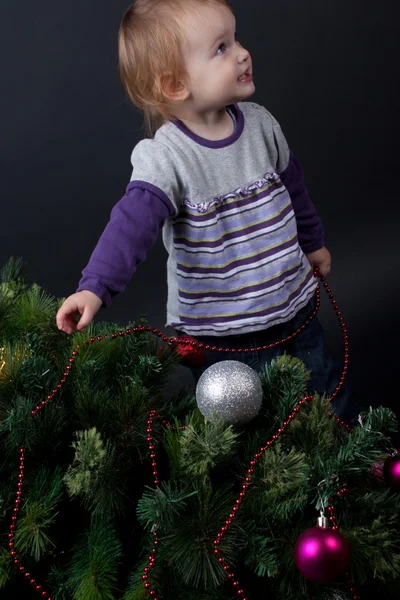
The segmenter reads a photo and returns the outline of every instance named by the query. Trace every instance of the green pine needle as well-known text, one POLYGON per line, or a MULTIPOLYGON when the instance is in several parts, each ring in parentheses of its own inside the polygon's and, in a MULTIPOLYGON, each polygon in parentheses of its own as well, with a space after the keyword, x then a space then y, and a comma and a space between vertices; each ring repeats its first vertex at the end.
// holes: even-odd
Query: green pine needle
POLYGON ((77 442, 71 443, 75 451, 75 456, 73 464, 69 467, 64 477, 64 481, 71 497, 81 495, 86 496, 90 494, 91 486, 94 476, 94 471, 102 466, 106 455, 106 451, 100 435, 96 428, 92 428, 89 430, 76 432, 77 442))
POLYGON ((24 555, 31 555, 38 562, 50 549, 55 547, 54 542, 47 533, 51 525, 53 524, 58 513, 52 511, 51 507, 39 502, 32 502, 26 509, 26 514, 19 521, 15 536, 15 547, 19 554, 24 555))
POLYGON ((144 493, 137 506, 137 513, 139 521, 146 529, 151 528, 156 522, 160 531, 166 531, 170 530, 186 507, 187 499, 197 494, 197 491, 193 491, 179 490, 168 482, 160 484, 158 489, 149 488, 144 493))
POLYGON ((97 522, 88 533, 84 534, 75 551, 69 570, 69 577, 68 584, 73 594, 74 600, 114 600, 117 589, 117 571, 122 554, 121 544, 112 525, 106 522, 97 522))
POLYGON ((15 573, 12 563, 9 551, 7 548, 0 548, 0 589, 4 588, 8 582, 12 580, 15 573))
POLYGON ((199 427, 189 426, 183 431, 180 439, 181 449, 181 466, 182 472, 195 477, 203 478, 208 476, 210 470, 218 464, 225 461, 232 456, 239 433, 235 432, 232 426, 226 426, 222 421, 214 420, 212 421, 204 420, 199 427))

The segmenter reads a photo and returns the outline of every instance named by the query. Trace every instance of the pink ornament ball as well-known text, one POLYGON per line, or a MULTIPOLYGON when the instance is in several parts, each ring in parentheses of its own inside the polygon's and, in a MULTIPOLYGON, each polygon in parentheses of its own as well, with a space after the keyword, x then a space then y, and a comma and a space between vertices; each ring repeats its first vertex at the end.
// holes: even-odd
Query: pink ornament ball
POLYGON ((344 537, 340 532, 329 527, 321 527, 317 526, 307 530, 300 535, 295 545, 294 552, 294 557, 295 563, 298 569, 303 576, 313 582, 321 584, 326 584, 333 581, 346 570, 350 561, 350 549, 348 543, 344 537))
POLYGON ((385 461, 383 467, 383 476, 386 484, 394 490, 396 491, 400 491, 400 455, 393 456, 388 456, 385 461))

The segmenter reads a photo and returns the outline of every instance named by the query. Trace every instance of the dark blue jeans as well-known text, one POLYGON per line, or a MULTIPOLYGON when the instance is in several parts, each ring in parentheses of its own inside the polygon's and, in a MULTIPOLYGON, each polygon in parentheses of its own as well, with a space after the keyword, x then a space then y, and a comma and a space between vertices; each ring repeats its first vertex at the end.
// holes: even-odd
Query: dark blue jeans
MULTIPOLYGON (((339 382, 342 370, 327 346, 325 341, 323 328, 316 315, 305 328, 293 338, 284 344, 264 350, 245 353, 206 351, 206 364, 201 368, 190 368, 197 382, 203 372, 214 363, 225 360, 237 360, 245 363, 257 371, 261 370, 264 364, 285 353, 302 360, 310 374, 310 379, 308 383, 308 392, 331 395, 339 382)), ((289 321, 264 330, 246 334, 223 337, 211 336, 199 336, 194 338, 201 343, 227 348, 251 348, 267 345, 286 337, 295 331, 303 324, 313 311, 315 304, 313 299, 289 321)), ((347 382, 344 385, 339 393, 332 402, 332 409, 335 414, 349 424, 353 424, 359 413, 359 408, 351 399, 347 382)), ((186 335, 180 332, 176 332, 180 335, 186 335)))

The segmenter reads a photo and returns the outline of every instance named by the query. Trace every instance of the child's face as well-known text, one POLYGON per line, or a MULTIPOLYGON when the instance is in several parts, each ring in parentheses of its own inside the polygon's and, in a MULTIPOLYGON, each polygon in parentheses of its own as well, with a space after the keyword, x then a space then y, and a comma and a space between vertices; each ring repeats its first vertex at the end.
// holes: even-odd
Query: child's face
POLYGON ((184 60, 189 76, 187 87, 190 92, 194 108, 200 111, 214 109, 218 110, 230 104, 242 101, 254 93, 255 87, 251 77, 244 81, 238 81, 245 71, 252 72, 252 63, 250 55, 235 39, 236 27, 236 20, 229 10, 219 6, 202 6, 200 10, 201 19, 198 15, 189 16, 187 24, 187 36, 184 60))

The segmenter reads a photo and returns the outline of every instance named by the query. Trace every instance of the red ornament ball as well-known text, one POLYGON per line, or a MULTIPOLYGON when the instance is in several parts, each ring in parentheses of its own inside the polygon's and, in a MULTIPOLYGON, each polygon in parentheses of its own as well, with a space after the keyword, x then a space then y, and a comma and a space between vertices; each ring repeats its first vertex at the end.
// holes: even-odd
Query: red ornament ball
POLYGON ((188 367, 203 367, 206 363, 206 354, 203 348, 199 348, 195 339, 190 336, 183 336, 178 338, 179 341, 175 344, 175 348, 177 352, 181 357, 181 364, 188 367), (196 342, 193 346, 192 342, 196 342))
POLYGON ((388 456, 385 461, 383 467, 383 476, 386 484, 396 491, 400 491, 400 455, 396 454, 398 455, 392 456, 388 456))
POLYGON ((295 545, 294 552, 294 558, 296 566, 304 577, 316 583, 322 584, 326 584, 335 580, 339 575, 345 571, 350 561, 350 549, 348 543, 344 537, 340 532, 329 527, 323 527, 317 526, 307 530, 300 535, 295 545))

